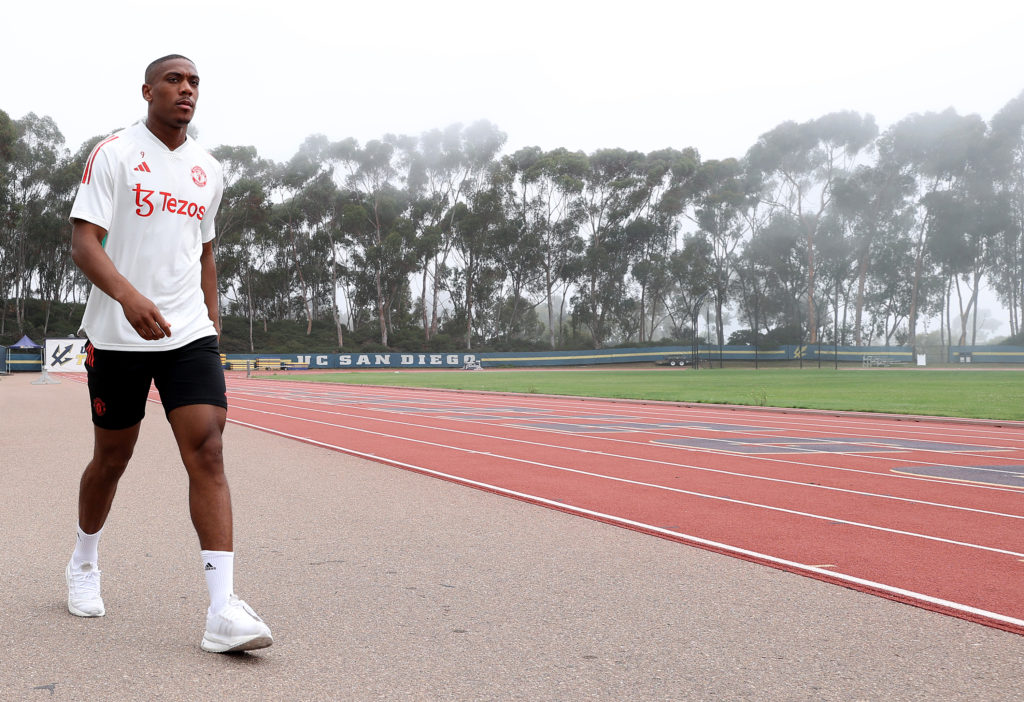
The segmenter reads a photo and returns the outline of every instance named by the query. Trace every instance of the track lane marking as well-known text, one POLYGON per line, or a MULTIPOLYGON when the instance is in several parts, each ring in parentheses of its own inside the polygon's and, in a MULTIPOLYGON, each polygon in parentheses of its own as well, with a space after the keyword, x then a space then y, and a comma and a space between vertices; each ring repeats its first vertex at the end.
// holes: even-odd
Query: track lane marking
MULTIPOLYGON (((955 484, 980 485, 993 485, 985 481, 939 476, 934 476, 936 480, 946 481, 955 484)), ((1003 487, 1009 490, 1024 491, 1024 486, 1003 485, 1003 487)), ((895 474, 904 475, 916 475, 916 474, 894 468, 890 470, 895 474)), ((957 466, 960 467, 971 467, 969 466, 957 466)), ((1008 473, 1010 471, 1001 471, 1008 473)))
MULTIPOLYGON (((866 432, 873 425, 883 426, 888 434, 937 436, 946 439, 952 435, 948 427, 923 429, 919 426, 934 421, 949 422, 949 426, 961 431, 969 428, 978 430, 962 435, 974 439, 991 435, 1024 447, 1018 426, 1024 423, 1007 420, 1002 427, 988 427, 957 423, 954 418, 921 416, 838 416, 844 413, 837 409, 834 414, 816 414, 800 417, 796 408, 771 408, 764 410, 737 405, 728 407, 681 402, 661 404, 654 402, 610 400, 606 398, 537 396, 531 396, 525 406, 534 408, 543 407, 559 408, 565 406, 588 412, 590 403, 601 403, 627 409, 626 413, 636 417, 661 416, 670 411, 683 409, 701 416, 735 419, 737 413, 757 417, 759 421, 778 424, 778 431, 793 428, 814 432, 820 430, 807 427, 808 416, 812 417, 817 425, 826 424, 828 428, 851 428, 866 432)), ((430 395, 472 398, 482 406, 490 407, 499 402, 507 404, 510 399, 524 401, 521 393, 492 393, 438 389, 339 384, 288 379, 255 381, 264 386, 280 386, 285 383, 295 383, 294 387, 317 387, 317 394, 329 395, 331 390, 335 395, 347 392, 375 390, 379 398, 422 398, 430 395)), ((454 404, 445 397, 439 404, 454 404)), ((976 420, 995 422, 1000 420, 976 420)))
MULTIPOLYGON (((885 469, 878 471, 837 466, 825 463, 791 460, 771 455, 752 455, 721 449, 702 448, 698 449, 667 446, 662 448, 678 450, 687 450, 706 455, 718 455, 739 456, 752 461, 790 466, 817 468, 840 472, 845 472, 907 480, 946 484, 950 482, 921 476, 915 476, 892 473, 889 468, 892 462, 892 455, 881 457, 869 454, 842 454, 847 457, 886 463, 885 469)), ((586 437, 595 442, 607 442, 648 447, 649 443, 606 436, 594 437, 586 437)), ((336 409, 322 409, 291 406, 294 409, 363 418, 372 421, 373 417, 349 413, 344 413, 336 409)), ((998 486, 964 483, 963 487, 1000 492, 1008 492, 1006 488, 998 486)), ((389 415, 393 413, 389 410, 374 407, 362 409, 364 412, 380 415, 389 415)), ((530 428, 529 431, 563 435, 567 433, 549 429, 537 428, 530 428)), ((382 419, 378 421, 428 428, 426 425, 417 425, 392 419, 382 419)), ((265 404, 280 404, 265 402, 265 396, 257 393, 247 393, 243 391, 242 395, 251 394, 261 399, 249 401, 265 404)), ((465 418, 438 418, 443 421, 477 423, 465 418)), ((941 466, 946 464, 934 461, 921 460, 914 462, 925 465, 941 466)), ((993 460, 1011 460, 1005 457, 984 457, 993 460)), ((514 439, 503 437, 491 437, 513 441, 514 439)), ((492 423, 483 423, 489 426, 496 426, 492 423)), ((443 429, 447 431, 458 431, 450 429, 443 429)))
MULTIPOLYGON (((451 428, 419 424, 389 418, 369 417, 340 411, 298 407, 254 400, 248 401, 282 407, 302 412, 311 412, 396 425, 406 427, 457 434, 480 439, 490 439, 529 446, 604 457, 729 476, 862 496, 1013 519, 1024 519, 1024 515, 1012 514, 983 509, 869 492, 833 486, 819 485, 780 478, 756 475, 650 458, 547 443, 451 428)), ((902 474, 894 477, 943 484, 947 484, 944 480, 902 474)), ((315 420, 308 420, 331 426, 347 429, 352 427, 315 420)), ((872 476, 885 476, 886 474, 863 471, 872 476)), ((279 415, 294 419, 305 420, 291 415, 279 415)), ((365 429, 357 430, 366 433, 378 433, 365 429)), ((646 447, 650 445, 624 441, 646 447)), ((260 409, 248 409, 257 412, 267 412, 260 409)), ((719 455, 723 452, 710 452, 719 455)), ((450 422, 457 420, 444 420, 450 422)))
MULTIPOLYGON (((806 512, 692 491, 622 478, 520 458, 501 455, 496 453, 456 447, 440 443, 336 424, 308 418, 295 417, 265 410, 248 409, 251 412, 290 419, 392 439, 475 455, 481 455, 517 463, 555 470, 642 487, 646 487, 689 496, 740 505, 851 526, 989 552, 1024 558, 1024 553, 929 535, 806 512)), ((391 461, 386 457, 370 454, 360 454, 370 456, 377 460, 391 461)), ((236 423, 258 428, 258 425, 232 420, 236 423)))
POLYGON ((865 588, 889 595, 900 601, 908 601, 930 610, 936 607, 1012 627, 1019 633, 1024 632, 1024 620, 994 612, 900 588, 815 566, 800 563, 628 519, 489 484, 400 461, 388 459, 329 443, 229 418, 231 423, 334 450, 377 462, 383 461, 394 466, 437 477, 459 484, 470 486, 594 519, 660 535, 675 540, 746 558, 817 577, 827 581, 840 581, 859 588, 865 588))

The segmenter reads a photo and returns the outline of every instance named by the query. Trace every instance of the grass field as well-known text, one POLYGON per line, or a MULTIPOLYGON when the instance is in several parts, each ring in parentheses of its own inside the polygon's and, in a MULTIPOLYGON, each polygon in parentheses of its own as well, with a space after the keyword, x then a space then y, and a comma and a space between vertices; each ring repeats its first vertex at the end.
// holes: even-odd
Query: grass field
POLYGON ((323 382, 546 394, 836 410, 1012 420, 1024 420, 1024 372, 1009 370, 831 370, 816 369, 608 370, 487 370, 481 371, 359 371, 301 376, 305 379, 323 382))

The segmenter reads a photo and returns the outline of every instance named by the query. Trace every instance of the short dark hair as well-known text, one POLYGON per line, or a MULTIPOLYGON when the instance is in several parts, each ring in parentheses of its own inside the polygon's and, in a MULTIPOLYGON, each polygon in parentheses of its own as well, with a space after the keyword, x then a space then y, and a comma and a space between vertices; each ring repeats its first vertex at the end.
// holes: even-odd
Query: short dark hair
POLYGON ((152 85, 155 78, 156 69, 164 62, 175 59, 184 59, 193 63, 188 57, 178 54, 170 54, 156 59, 149 64, 146 69, 144 78, 146 85, 152 85))

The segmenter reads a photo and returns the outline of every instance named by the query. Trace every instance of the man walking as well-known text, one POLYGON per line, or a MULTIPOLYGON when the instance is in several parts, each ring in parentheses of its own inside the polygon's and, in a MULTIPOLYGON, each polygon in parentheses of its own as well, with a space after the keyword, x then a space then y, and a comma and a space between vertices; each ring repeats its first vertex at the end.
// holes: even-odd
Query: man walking
POLYGON ((156 59, 146 70, 142 94, 148 105, 146 118, 98 143, 89 157, 72 211, 72 258, 93 285, 80 328, 88 338, 86 366, 94 427, 94 451, 80 481, 78 541, 66 570, 69 612, 84 617, 104 616, 97 546, 119 482, 133 454, 152 381, 156 386, 188 476, 190 515, 198 536, 210 600, 201 648, 214 652, 241 651, 271 646, 273 636, 264 621, 233 592, 233 543, 231 501, 223 464, 222 441, 227 406, 224 376, 219 357, 217 280, 212 245, 215 234, 214 220, 223 192, 221 165, 186 134, 199 94, 199 75, 192 61, 177 54, 156 59))

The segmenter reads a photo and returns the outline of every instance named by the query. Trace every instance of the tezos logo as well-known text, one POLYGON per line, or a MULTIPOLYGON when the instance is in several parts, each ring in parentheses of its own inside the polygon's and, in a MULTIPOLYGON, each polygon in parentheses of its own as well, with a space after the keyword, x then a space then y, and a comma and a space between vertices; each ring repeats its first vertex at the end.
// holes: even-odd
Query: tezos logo
POLYGON ((150 217, 159 207, 160 211, 178 214, 202 220, 206 212, 206 207, 188 200, 176 198, 169 192, 144 189, 138 182, 132 190, 136 195, 136 214, 142 217, 150 217), (156 205, 152 200, 153 195, 161 196, 156 205))
POLYGON ((199 187, 205 187, 207 180, 207 176, 204 170, 199 166, 194 166, 191 172, 193 182, 199 187))

